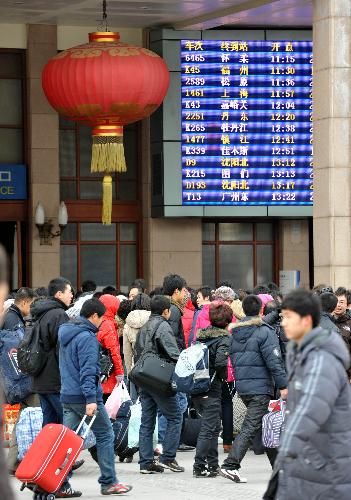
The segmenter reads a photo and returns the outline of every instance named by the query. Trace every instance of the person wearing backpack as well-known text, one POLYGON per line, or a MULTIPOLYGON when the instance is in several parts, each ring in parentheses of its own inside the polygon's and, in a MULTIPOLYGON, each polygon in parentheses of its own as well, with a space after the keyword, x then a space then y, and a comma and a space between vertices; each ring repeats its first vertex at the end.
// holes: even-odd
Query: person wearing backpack
MULTIPOLYGON (((161 473, 166 469, 175 472, 184 472, 184 468, 178 465, 175 459, 180 438, 182 425, 182 413, 177 400, 176 394, 168 394, 141 389, 140 396, 142 411, 139 446, 140 463, 140 473, 145 474, 161 473), (163 443, 163 450, 158 463, 154 462, 153 435, 156 422, 158 408, 167 420, 167 426, 163 443)), ((151 317, 138 333, 134 347, 134 363, 138 361, 146 347, 163 359, 175 364, 180 356, 175 336, 169 323, 171 302, 167 296, 156 295, 151 298, 151 317)))
POLYGON ((32 383, 33 392, 39 394, 40 402, 43 413, 43 426, 49 423, 58 423, 62 424, 63 418, 63 412, 60 397, 61 382, 59 368, 58 330, 61 325, 69 320, 66 311, 72 300, 73 295, 71 284, 67 279, 60 277, 50 281, 48 288, 48 298, 36 301, 32 306, 31 313, 33 320, 33 329, 39 327, 40 350, 42 356, 45 361, 43 366, 39 373, 33 376, 32 383))
MULTIPOLYGON (((4 318, 3 330, 17 332, 13 334, 13 339, 16 339, 15 335, 19 335, 17 343, 24 333, 25 327, 25 317, 29 316, 31 303, 32 304, 37 296, 33 289, 24 287, 15 292, 14 302, 7 311, 4 318)), ((12 433, 7 460, 8 469, 10 474, 14 475, 18 466, 18 451, 16 431, 16 423, 12 432, 12 433)), ((40 405, 38 396, 35 394, 28 394, 27 396, 20 400, 20 409, 17 420, 19 420, 20 414, 22 410, 28 407, 34 407, 40 405)), ((27 378, 26 386, 30 389, 30 379, 27 378)), ((12 363, 14 363, 16 359, 12 359, 12 363)), ((9 383, 13 383, 9 377, 9 383)), ((15 386, 19 389, 19 383, 15 386)), ((24 375, 22 375, 23 379, 24 381, 24 375)))
POLYGON ((23 329, 24 331, 25 325, 25 317, 29 316, 30 312, 30 307, 32 303, 33 303, 37 296, 35 292, 31 288, 21 287, 15 294, 14 298, 14 302, 7 311, 4 318, 4 323, 1 329, 8 330, 12 330, 23 329))
POLYGON ((208 347, 209 365, 209 374, 211 381, 209 392, 192 396, 193 404, 202 417, 200 432, 198 438, 196 448, 195 459, 193 469, 193 475, 198 478, 215 477, 219 474, 218 453, 218 439, 221 427, 221 402, 222 380, 226 379, 227 375, 227 370, 229 350, 229 335, 226 329, 231 322, 233 313, 230 306, 221 302, 216 301, 211 303, 209 310, 209 316, 211 325, 204 329, 200 329, 197 334, 197 340, 208 347))

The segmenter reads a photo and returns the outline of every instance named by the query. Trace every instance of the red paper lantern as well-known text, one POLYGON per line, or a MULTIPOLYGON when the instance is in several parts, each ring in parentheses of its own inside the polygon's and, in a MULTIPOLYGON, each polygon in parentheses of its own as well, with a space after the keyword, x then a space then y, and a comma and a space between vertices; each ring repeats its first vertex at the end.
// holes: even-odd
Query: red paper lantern
POLYGON ((159 107, 165 97, 169 84, 169 72, 163 59, 156 54, 146 49, 119 42, 120 35, 115 32, 98 32, 89 34, 89 43, 72 48, 61 52, 47 63, 42 74, 42 86, 48 100, 56 111, 67 118, 92 127, 93 145, 91 171, 105 173, 103 184, 104 188, 103 223, 111 223, 112 197, 112 179, 109 173, 126 171, 123 146, 123 126, 149 116, 159 107))

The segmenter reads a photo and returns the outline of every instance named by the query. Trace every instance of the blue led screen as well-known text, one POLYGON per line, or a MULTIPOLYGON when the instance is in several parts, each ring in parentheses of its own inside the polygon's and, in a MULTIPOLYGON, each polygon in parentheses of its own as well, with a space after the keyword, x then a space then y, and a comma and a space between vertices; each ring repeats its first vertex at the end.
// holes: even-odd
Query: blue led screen
POLYGON ((231 41, 202 40, 181 40, 182 183, 182 205, 228 205, 232 206, 259 205, 273 206, 282 205, 313 205, 312 49, 312 41, 231 41))

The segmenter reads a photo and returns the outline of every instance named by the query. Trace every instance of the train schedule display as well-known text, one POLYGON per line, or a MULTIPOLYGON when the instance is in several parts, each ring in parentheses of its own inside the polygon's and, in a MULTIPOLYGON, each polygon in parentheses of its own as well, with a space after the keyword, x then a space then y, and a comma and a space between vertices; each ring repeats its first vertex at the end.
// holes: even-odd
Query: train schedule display
POLYGON ((268 206, 287 205, 313 205, 312 51, 312 41, 255 41, 181 40, 182 181, 182 205, 220 205, 241 206, 264 205, 268 206))

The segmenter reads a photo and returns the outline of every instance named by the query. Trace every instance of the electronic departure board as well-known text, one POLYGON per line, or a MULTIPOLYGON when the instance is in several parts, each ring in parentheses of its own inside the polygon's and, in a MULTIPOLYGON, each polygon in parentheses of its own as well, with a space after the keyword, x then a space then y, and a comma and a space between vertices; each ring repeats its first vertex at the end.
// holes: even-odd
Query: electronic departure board
POLYGON ((312 41, 243 41, 181 40, 182 184, 182 205, 290 205, 313 205, 312 48, 312 41))

